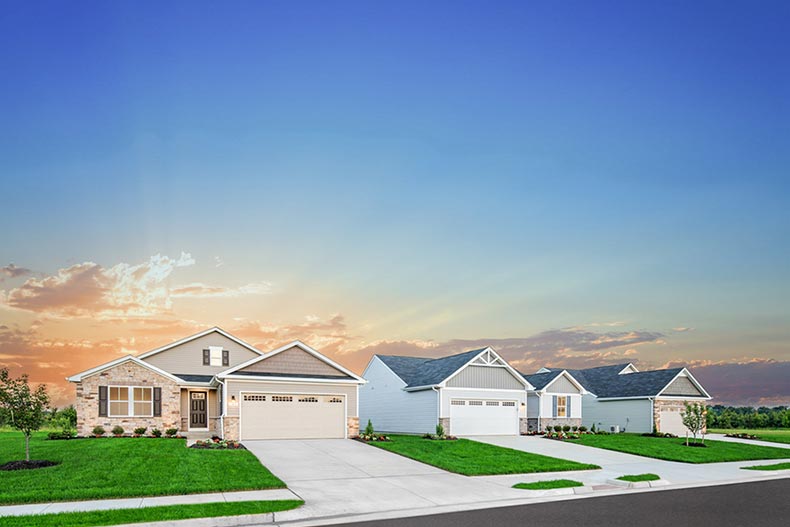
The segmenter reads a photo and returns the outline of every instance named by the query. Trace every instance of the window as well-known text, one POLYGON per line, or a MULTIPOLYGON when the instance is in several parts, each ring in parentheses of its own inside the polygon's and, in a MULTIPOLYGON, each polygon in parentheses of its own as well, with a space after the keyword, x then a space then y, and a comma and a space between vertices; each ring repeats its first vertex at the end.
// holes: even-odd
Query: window
POLYGON ((503 403, 502 401, 502 406, 511 407, 517 406, 515 405, 517 404, 513 401, 504 401, 503 403))
POLYGON ((109 416, 116 417, 136 416, 143 417, 149 417, 153 416, 153 387, 127 387, 109 386, 109 416))
POLYGON ((266 400, 266 396, 264 395, 244 395, 244 400, 247 401, 265 402, 266 400))
POLYGON ((499 406, 499 402, 497 401, 486 401, 486 406, 499 406))
POLYGON ((290 402, 294 401, 292 396, 282 396, 274 395, 276 396, 272 396, 272 401, 275 402, 290 402))
POLYGON ((464 406, 466 403, 466 401, 462 400, 451 400, 451 405, 453 405, 464 406))
POLYGON ((209 346, 209 365, 214 366, 222 366, 222 347, 216 346, 209 346))
POLYGON ((556 417, 567 417, 567 396, 556 396, 556 417))
POLYGON ((298 402, 317 403, 319 398, 310 396, 311 397, 302 397, 298 398, 298 402))
POLYGON ((339 397, 332 397, 327 401, 330 403, 342 403, 343 401, 343 399, 339 397))
POLYGON ((471 406, 483 406, 483 401, 470 400, 468 404, 471 406))

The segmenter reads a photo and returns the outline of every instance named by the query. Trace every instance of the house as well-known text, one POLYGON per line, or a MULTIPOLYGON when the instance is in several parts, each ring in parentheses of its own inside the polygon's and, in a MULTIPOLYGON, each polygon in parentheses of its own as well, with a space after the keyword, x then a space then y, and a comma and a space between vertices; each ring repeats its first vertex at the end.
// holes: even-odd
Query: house
MULTIPOLYGON (((645 433, 655 431, 684 436, 688 430, 682 423, 681 413, 687 402, 705 402, 711 398, 707 392, 686 368, 675 368, 640 372, 632 363, 567 371, 580 382, 589 393, 582 396, 583 424, 610 431, 645 433)), ((556 371, 545 367, 539 372, 556 371)))
POLYGON ((128 355, 67 378, 76 384, 78 427, 79 435, 89 435, 96 425, 109 431, 118 424, 128 433, 138 427, 163 430, 176 427, 182 434, 218 435, 228 439, 344 438, 358 434, 358 388, 365 380, 300 341, 295 341, 266 353, 219 328, 215 327, 135 357, 128 355))
POLYGON ((544 431, 547 427, 562 426, 579 426, 583 425, 582 412, 582 396, 588 393, 581 384, 566 370, 554 370, 530 375, 522 375, 532 387, 527 393, 527 427, 529 431, 544 431))
POLYGON ((491 348, 485 348, 440 358, 373 355, 363 374, 368 383, 360 387, 360 418, 363 428, 369 419, 377 431, 409 433, 434 433, 437 423, 442 424, 446 433, 454 435, 515 435, 526 428, 526 390, 532 388, 526 380, 491 348))

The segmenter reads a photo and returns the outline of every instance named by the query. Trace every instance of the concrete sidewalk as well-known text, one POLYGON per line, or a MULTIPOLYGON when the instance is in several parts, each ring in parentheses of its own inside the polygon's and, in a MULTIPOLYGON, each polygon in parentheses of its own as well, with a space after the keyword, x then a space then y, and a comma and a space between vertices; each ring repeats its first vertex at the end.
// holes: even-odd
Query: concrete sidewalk
POLYGON ((705 436, 706 440, 710 439, 711 440, 749 444, 772 447, 785 448, 790 449, 790 444, 766 441, 762 440, 754 440, 728 437, 724 434, 711 433, 705 436))
POLYGON ((301 500, 301 498, 288 489, 272 489, 266 490, 231 492, 134 498, 128 498, 67 502, 44 503, 4 506, 0 507, 0 517, 69 512, 78 512, 117 509, 127 509, 147 507, 225 502, 287 500, 301 500))

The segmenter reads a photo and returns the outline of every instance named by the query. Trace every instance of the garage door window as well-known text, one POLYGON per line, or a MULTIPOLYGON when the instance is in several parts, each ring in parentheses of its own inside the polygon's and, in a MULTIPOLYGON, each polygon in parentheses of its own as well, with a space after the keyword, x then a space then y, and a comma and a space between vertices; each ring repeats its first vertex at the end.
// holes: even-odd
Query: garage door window
POLYGON ((330 397, 332 398, 328 398, 328 403, 336 404, 337 403, 342 403, 343 401, 343 399, 338 397, 330 397))
POLYGON ((244 398, 245 401, 250 401, 265 402, 266 400, 266 396, 264 395, 245 395, 244 398))
POLYGON ((275 402, 290 402, 294 401, 292 396, 282 396, 274 395, 276 396, 272 396, 272 401, 275 402))
POLYGON ((306 403, 315 403, 319 402, 317 397, 311 397, 300 397, 297 402, 306 403))

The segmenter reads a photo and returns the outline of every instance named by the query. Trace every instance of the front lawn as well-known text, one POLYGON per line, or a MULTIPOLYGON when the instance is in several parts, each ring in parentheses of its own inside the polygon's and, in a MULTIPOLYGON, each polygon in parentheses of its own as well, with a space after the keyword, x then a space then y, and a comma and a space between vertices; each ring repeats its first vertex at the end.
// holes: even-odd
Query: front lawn
POLYGON ((550 480, 527 483, 520 483, 513 485, 513 488, 529 490, 546 490, 564 488, 581 487, 585 484, 577 481, 565 479, 559 479, 557 480, 550 480))
POLYGON ((298 500, 278 500, 274 501, 247 501, 227 503, 223 502, 200 504, 176 505, 129 509, 122 509, 95 511, 3 517, 0 523, 3 527, 82 527, 116 525, 132 523, 142 523, 211 517, 263 514, 288 510, 301 506, 305 502, 298 500))
MULTIPOLYGON (((46 433, 37 433, 31 441, 31 459, 60 462, 57 466, 38 469, 0 472, 0 504, 8 504, 184 494, 274 488, 284 488, 285 484, 264 467, 253 454, 245 450, 198 450, 185 448, 185 439, 123 438, 83 439, 52 441, 46 439, 46 433)), ((0 465, 10 461, 24 459, 24 443, 22 434, 17 432, 0 432, 0 465)))
POLYGON ((708 433, 731 434, 745 433, 757 436, 760 440, 772 442, 783 443, 790 444, 790 429, 785 428, 783 429, 710 429, 708 433))
POLYGON ((742 467, 740 468, 747 470, 773 471, 784 470, 790 470, 790 462, 783 462, 785 463, 780 463, 768 465, 758 465, 754 466, 742 467))
POLYGON ((621 434, 597 435, 588 434, 583 436, 576 442, 583 445, 665 460, 699 464, 705 463, 773 459, 790 459, 790 449, 721 441, 705 441, 706 448, 685 446, 685 438, 663 438, 642 436, 638 434, 623 433, 621 434))
POLYGON ((417 436, 393 435, 390 442, 372 442, 367 444, 452 472, 470 476, 583 470, 599 469, 599 466, 579 463, 525 452, 465 439, 441 441, 423 439, 417 436))

